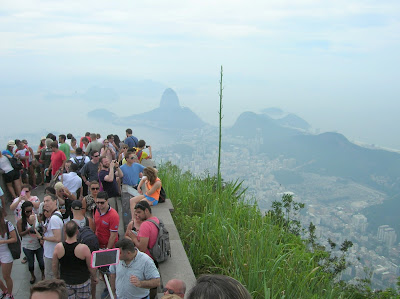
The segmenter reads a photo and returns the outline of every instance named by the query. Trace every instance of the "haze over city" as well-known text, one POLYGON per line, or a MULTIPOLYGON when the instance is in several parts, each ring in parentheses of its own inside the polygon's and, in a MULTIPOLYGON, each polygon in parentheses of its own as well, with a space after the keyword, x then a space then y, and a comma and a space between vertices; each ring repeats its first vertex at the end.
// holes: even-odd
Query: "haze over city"
POLYGON ((17 108, 14 113, 5 113, 0 121, 3 134, 32 133, 37 129, 62 127, 83 119, 87 112, 96 108, 105 108, 122 116, 143 112, 158 106, 161 94, 166 87, 171 87, 178 93, 181 105, 190 108, 209 124, 216 125, 218 120, 218 85, 220 64, 224 66, 224 126, 231 126, 242 111, 259 112, 266 107, 278 107, 306 119, 315 131, 338 131, 352 140, 400 150, 400 141, 397 137, 400 86, 396 82, 400 71, 399 55, 400 3, 396 1, 245 1, 188 1, 153 1, 149 2, 101 1, 2 1, 0 9, 0 63, 2 67, 0 86, 3 110, 17 108))

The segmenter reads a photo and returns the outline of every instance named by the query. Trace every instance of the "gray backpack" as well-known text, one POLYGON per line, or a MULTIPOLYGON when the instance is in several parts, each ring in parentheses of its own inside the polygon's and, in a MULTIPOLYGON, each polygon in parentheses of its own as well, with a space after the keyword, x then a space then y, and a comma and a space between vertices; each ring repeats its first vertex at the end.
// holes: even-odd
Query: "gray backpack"
POLYGON ((165 226, 164 227, 164 223, 160 220, 160 224, 158 224, 153 220, 150 219, 146 221, 148 221, 152 223, 156 226, 158 230, 158 234, 157 239, 155 245, 151 249, 149 248, 150 253, 154 260, 158 262, 159 263, 166 261, 171 255, 171 251, 169 237, 169 233, 165 226))

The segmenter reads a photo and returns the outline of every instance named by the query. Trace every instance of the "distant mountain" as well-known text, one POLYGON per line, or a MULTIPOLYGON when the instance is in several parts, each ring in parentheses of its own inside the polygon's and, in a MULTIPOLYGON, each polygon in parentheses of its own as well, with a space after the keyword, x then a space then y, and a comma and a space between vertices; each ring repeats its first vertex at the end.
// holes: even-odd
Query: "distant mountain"
POLYGON ((108 115, 108 119, 113 121, 114 124, 129 125, 143 125, 156 128, 167 129, 189 130, 201 128, 206 125, 197 115, 188 108, 180 106, 179 99, 174 90, 167 88, 164 92, 161 98, 159 107, 150 111, 125 117, 119 117, 107 110, 101 109, 94 110, 88 113, 89 117, 100 119, 105 115, 108 115))
POLYGON ((281 155, 290 158, 295 158, 302 171, 317 173, 322 175, 335 176, 350 179, 361 184, 365 184, 382 191, 392 194, 400 191, 400 154, 382 150, 367 149, 349 142, 342 134, 334 133, 325 133, 317 135, 310 134, 288 127, 282 126, 273 119, 264 114, 257 114, 250 112, 244 112, 239 117, 233 126, 226 133, 236 136, 242 136, 243 139, 251 138, 262 137, 263 143, 260 147, 260 151, 274 157, 281 155))
POLYGON ((294 114, 289 114, 284 117, 279 119, 276 119, 276 122, 284 126, 288 126, 305 130, 309 130, 311 128, 310 124, 303 119, 298 116, 294 114))

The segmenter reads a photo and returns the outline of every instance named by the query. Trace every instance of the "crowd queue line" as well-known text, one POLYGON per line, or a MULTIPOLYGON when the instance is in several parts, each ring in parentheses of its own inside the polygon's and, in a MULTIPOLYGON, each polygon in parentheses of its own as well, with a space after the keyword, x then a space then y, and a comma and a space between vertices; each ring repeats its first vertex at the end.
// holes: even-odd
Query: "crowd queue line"
MULTIPOLYGON (((91 267, 91 251, 98 249, 108 249, 116 247, 120 249, 120 262, 103 270, 109 277, 112 295, 116 298, 155 298, 160 281, 157 261, 152 257, 150 251, 156 243, 159 229, 160 220, 152 214, 151 207, 159 203, 162 186, 155 167, 145 167, 140 163, 152 157, 151 146, 133 136, 131 129, 127 129, 125 139, 121 142, 117 135, 109 135, 103 140, 100 135, 88 132, 80 140, 79 147, 77 140, 70 134, 56 136, 50 133, 41 139, 38 149, 35 153, 26 140, 10 140, 7 144, 6 149, 0 153, 0 165, 7 188, 13 199, 9 209, 14 213, 15 225, 5 219, 5 196, 0 187, 1 206, 0 211, 0 262, 4 282, 0 279, 0 298, 13 298, 13 284, 11 274, 14 257, 12 246, 20 237, 22 250, 25 256, 22 262, 27 263, 31 277, 31 299, 38 293, 42 299, 44 294, 53 293, 62 298, 96 298, 96 285, 101 277, 96 270, 91 267), (43 201, 30 192, 38 185, 46 185, 43 201), (36 283, 37 279, 34 273, 35 256, 41 271, 40 281, 36 283), (118 232, 120 225, 124 228, 124 235, 120 236, 118 232)), ((222 294, 231 288, 222 287, 235 284, 236 291, 241 286, 239 294, 248 294, 247 290, 231 277, 209 275, 200 280, 190 293, 194 296, 201 294, 201 289, 222 294), (214 283, 215 289, 211 288, 214 283)), ((186 287, 183 281, 175 279, 165 283, 164 298, 185 298, 186 287)), ((109 290, 105 289, 101 297, 106 297, 109 290)), ((234 297, 204 297, 200 298, 236 298, 234 297)))

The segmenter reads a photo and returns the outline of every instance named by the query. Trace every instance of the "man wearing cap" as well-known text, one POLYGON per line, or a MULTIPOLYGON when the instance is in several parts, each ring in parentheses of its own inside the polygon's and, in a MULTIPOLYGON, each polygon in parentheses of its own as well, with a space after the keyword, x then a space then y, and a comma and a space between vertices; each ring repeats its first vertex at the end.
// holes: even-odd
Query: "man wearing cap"
POLYGON ((96 200, 97 209, 95 211, 94 217, 96 230, 95 231, 96 235, 98 238, 100 248, 105 248, 109 249, 114 248, 115 244, 118 240, 119 216, 115 209, 110 206, 108 202, 108 196, 106 192, 102 191, 98 193, 96 200))
POLYGON ((3 155, 7 155, 11 158, 12 157, 14 157, 14 149, 15 145, 16 145, 14 140, 9 140, 7 144, 6 150, 3 150, 2 153, 3 155))
POLYGON ((71 210, 73 215, 73 219, 72 220, 76 222, 79 228, 86 227, 84 226, 88 226, 94 231, 95 231, 95 227, 93 219, 88 217, 84 216, 81 210, 82 210, 82 202, 79 200, 74 200, 71 205, 71 210))

